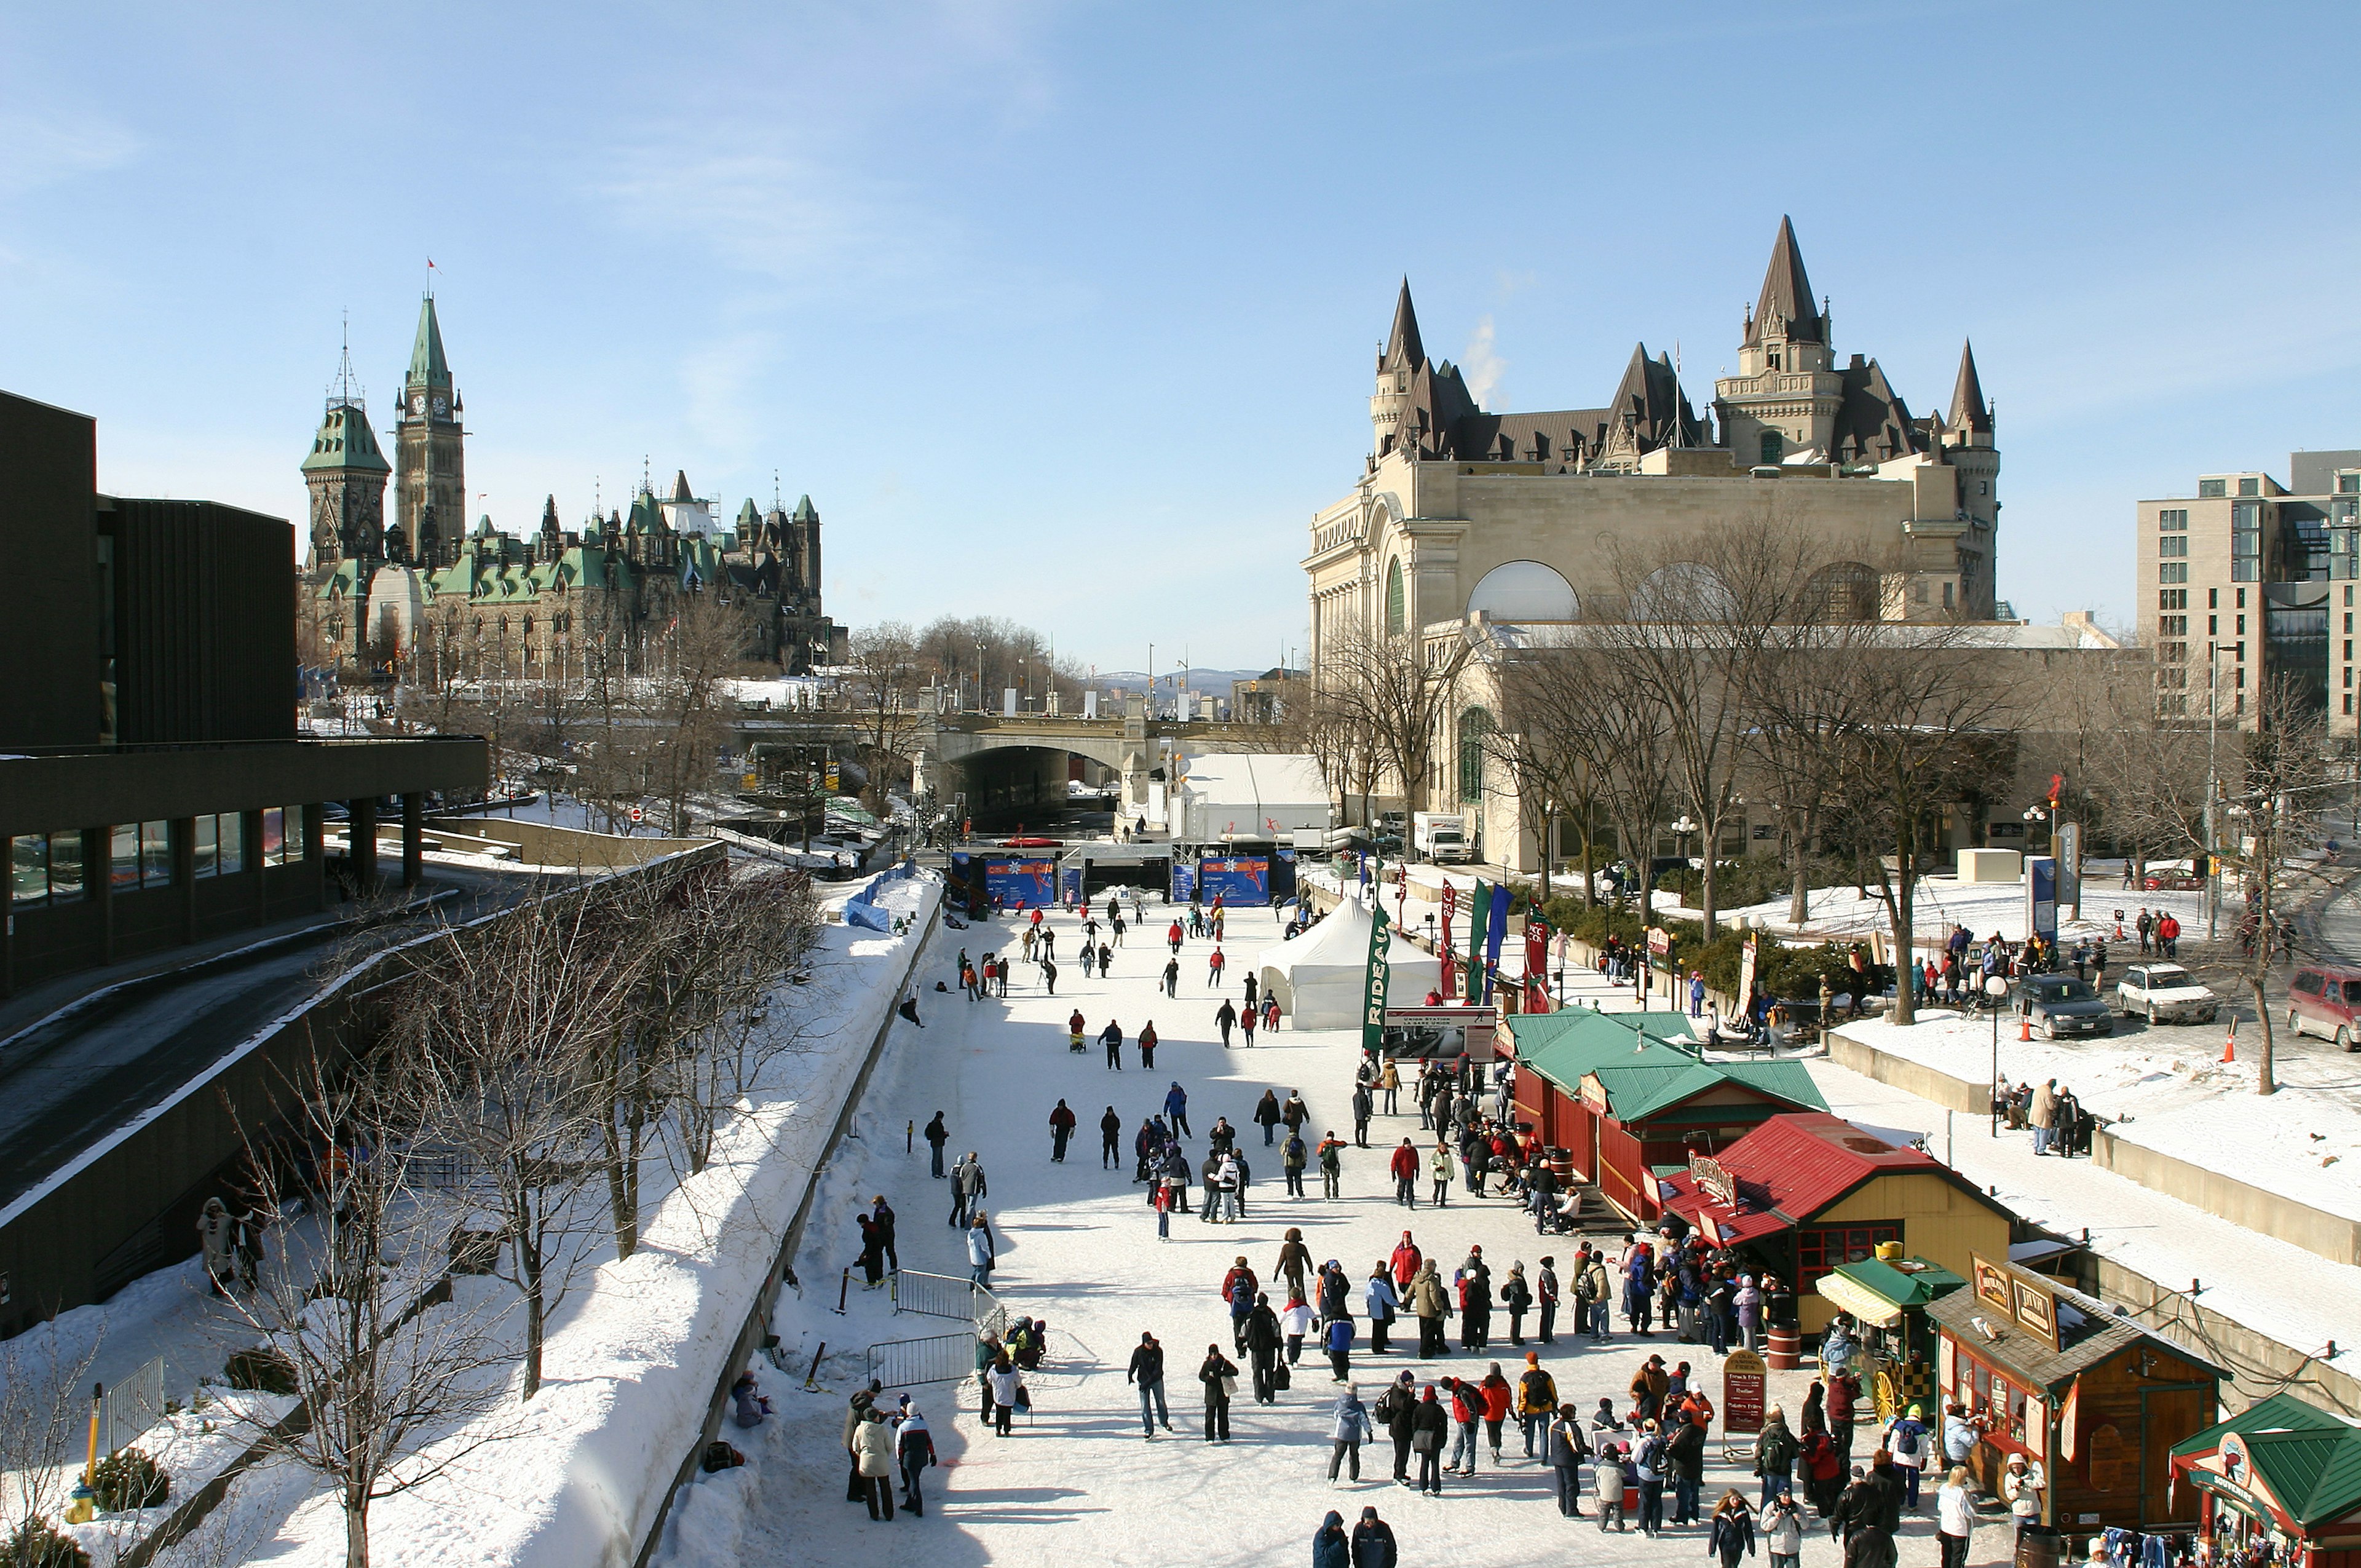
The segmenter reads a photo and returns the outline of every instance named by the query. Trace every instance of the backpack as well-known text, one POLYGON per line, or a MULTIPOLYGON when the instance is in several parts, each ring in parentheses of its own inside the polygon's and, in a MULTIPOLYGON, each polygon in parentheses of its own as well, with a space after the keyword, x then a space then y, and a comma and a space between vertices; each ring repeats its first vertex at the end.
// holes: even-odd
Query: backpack
POLYGON ((1905 1427, 1897 1436, 1894 1452, 1900 1455, 1916 1458, 1919 1453, 1924 1431, 1905 1427))

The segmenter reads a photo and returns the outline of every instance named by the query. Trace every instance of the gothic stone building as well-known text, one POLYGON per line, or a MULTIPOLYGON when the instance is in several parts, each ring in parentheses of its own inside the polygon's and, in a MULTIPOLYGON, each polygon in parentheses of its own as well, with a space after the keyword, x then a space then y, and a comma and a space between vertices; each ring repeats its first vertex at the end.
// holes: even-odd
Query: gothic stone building
POLYGON ((791 511, 743 504, 734 531, 714 527, 712 502, 695 497, 683 472, 666 499, 643 484, 628 510, 591 516, 579 531, 561 527, 554 497, 546 500, 537 532, 524 539, 497 531, 487 515, 463 535, 465 491, 462 414, 431 294, 425 298, 396 417, 396 465, 388 466, 346 359, 312 449, 301 466, 310 496, 311 545, 304 602, 315 640, 342 666, 385 676, 427 654, 432 676, 573 678, 601 657, 635 669, 645 640, 680 593, 741 594, 765 608, 755 655, 795 674, 844 660, 847 633, 826 617, 821 601, 820 519, 807 496, 791 511), (386 521, 383 493, 392 477, 397 511, 386 521))

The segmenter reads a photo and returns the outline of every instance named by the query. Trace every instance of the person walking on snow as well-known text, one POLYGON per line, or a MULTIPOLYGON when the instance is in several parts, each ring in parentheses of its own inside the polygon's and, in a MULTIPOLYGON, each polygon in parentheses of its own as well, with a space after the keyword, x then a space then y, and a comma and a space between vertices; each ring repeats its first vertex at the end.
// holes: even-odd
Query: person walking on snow
POLYGON ((1360 1450, 1363 1441, 1375 1441, 1375 1428, 1369 1412, 1359 1398, 1356 1389, 1348 1382, 1332 1409, 1332 1453, 1328 1478, 1332 1484, 1337 1481, 1340 1468, 1345 1469, 1350 1480, 1357 1484, 1360 1478, 1360 1450))
POLYGON ((1177 997, 1177 985, 1180 970, 1177 958, 1168 960, 1162 974, 1162 990, 1167 996, 1177 997))
POLYGON ((985 1211, 977 1210, 966 1233, 966 1245, 972 1281, 977 1286, 988 1286, 994 1264, 995 1247, 985 1211))
POLYGON ((1262 1128, 1265 1146, 1271 1146, 1275 1140, 1275 1131, 1281 1120, 1281 1109, 1274 1091, 1267 1089, 1253 1113, 1252 1120, 1262 1128))
POLYGON ((1171 1080, 1165 1099, 1164 1109, 1167 1120, 1179 1135, 1193 1136, 1186 1117, 1187 1094, 1177 1080, 1171 1080))
POLYGON ((1137 1037, 1137 1044, 1140 1056, 1140 1065, 1144 1070, 1154 1070, 1154 1052, 1159 1040, 1151 1019, 1144 1025, 1137 1037))
POLYGON ((1123 1033, 1117 1021, 1111 1019, 1098 1038, 1106 1050, 1108 1069, 1123 1070, 1120 1058, 1123 1040, 1123 1033))
POLYGON ((1244 1044, 1250 1047, 1254 1043, 1254 1036, 1258 1022, 1257 1011, 1249 1006, 1239 1014, 1239 1023, 1244 1037, 1244 1044))
POLYGON ((1164 1352, 1153 1333, 1143 1332, 1140 1343, 1132 1353, 1126 1381, 1137 1388, 1144 1438, 1153 1442, 1157 1424, 1169 1432, 1172 1430, 1164 1388, 1164 1352))
POLYGON ((1395 1200, 1400 1206, 1415 1210, 1415 1185, 1419 1166, 1419 1157, 1411 1139, 1405 1136, 1391 1157, 1389 1168, 1395 1181, 1395 1200))
POLYGON ((1064 1099, 1060 1097, 1049 1118, 1053 1146, 1052 1163, 1063 1163, 1068 1144, 1077 1124, 1077 1119, 1064 1099))
POLYGON ((946 1179, 943 1158, 944 1148, 950 1138, 944 1120, 944 1113, 937 1111, 922 1134, 931 1148, 931 1176, 938 1179, 946 1179))
POLYGON ((1086 1027, 1086 1020, 1080 1009, 1076 1008, 1067 1020, 1070 1038, 1070 1052, 1081 1052, 1083 1048, 1082 1041, 1086 1027))
POLYGON ((1222 949, 1217 946, 1213 950, 1208 959, 1209 970, 1208 988, 1219 989, 1222 983, 1225 959, 1222 949))
POLYGON ((1237 1020, 1236 1010, 1225 997, 1214 1016, 1225 1049, 1230 1046, 1232 1031, 1237 1020))
POLYGON ((1121 1164, 1121 1148, 1122 1121, 1113 1106, 1109 1105, 1100 1123, 1103 1146, 1103 1169, 1119 1168, 1121 1164))
POLYGON ((1346 1145, 1331 1130, 1324 1135, 1316 1151, 1316 1157, 1323 1176, 1324 1198, 1334 1200, 1341 1197, 1341 1151, 1346 1145))

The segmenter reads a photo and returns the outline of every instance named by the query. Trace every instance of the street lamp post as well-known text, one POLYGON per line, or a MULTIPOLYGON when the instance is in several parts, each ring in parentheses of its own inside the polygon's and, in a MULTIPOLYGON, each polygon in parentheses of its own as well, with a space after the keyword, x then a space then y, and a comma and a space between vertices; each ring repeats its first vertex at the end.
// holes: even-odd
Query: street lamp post
POLYGON ((1990 1135, 1996 1140, 2000 1112, 1998 1061, 1998 1048, 2000 1024, 2000 1001, 2007 992, 2009 983, 2004 975, 1993 973, 1984 977, 1982 983, 1992 1017, 1991 1071, 1988 1082, 1988 1101, 1991 1110, 1990 1135))
POLYGON ((1688 837, 1697 831, 1698 826, 1685 813, 1671 826, 1676 836, 1676 846, 1682 871, 1682 896, 1686 902, 1687 896, 1687 884, 1686 874, 1689 870, 1687 846, 1688 837))
POLYGON ((2028 848, 2034 825, 2047 821, 2048 814, 2039 804, 2026 808, 2022 815, 2027 828, 2028 848))

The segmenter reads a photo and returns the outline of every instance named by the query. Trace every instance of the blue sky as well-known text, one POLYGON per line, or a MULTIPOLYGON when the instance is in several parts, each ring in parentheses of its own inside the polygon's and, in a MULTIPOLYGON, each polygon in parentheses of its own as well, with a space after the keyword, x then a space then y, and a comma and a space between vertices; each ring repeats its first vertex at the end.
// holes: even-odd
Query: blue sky
POLYGON ((2025 615, 2133 614, 2132 501, 2191 489, 2199 470, 2284 466, 2290 448, 2361 445, 2355 119, 2345 100, 2361 17, 2353 6, 1705 4, 1672 21, 1597 5, 16 6, 0 15, 0 387, 98 415, 103 488, 210 497, 301 519, 302 456, 335 362, 342 313, 383 436, 431 255, 450 356, 467 410, 473 510, 524 532, 553 491, 569 526, 653 469, 726 502, 810 492, 827 524, 829 608, 841 620, 1006 613, 1106 668, 1187 651, 1202 665, 1263 664, 1302 644, 1305 524, 1359 472, 1371 361, 1400 275, 1411 276, 1429 352, 1463 361, 1494 408, 1590 406, 1609 393, 1635 339, 1681 351, 1698 385, 1730 359, 1781 213, 1793 213, 1816 289, 1832 297, 1838 351, 1877 356, 1916 412, 1946 403, 1961 338, 1972 335, 2004 449, 2001 589, 2025 615))

